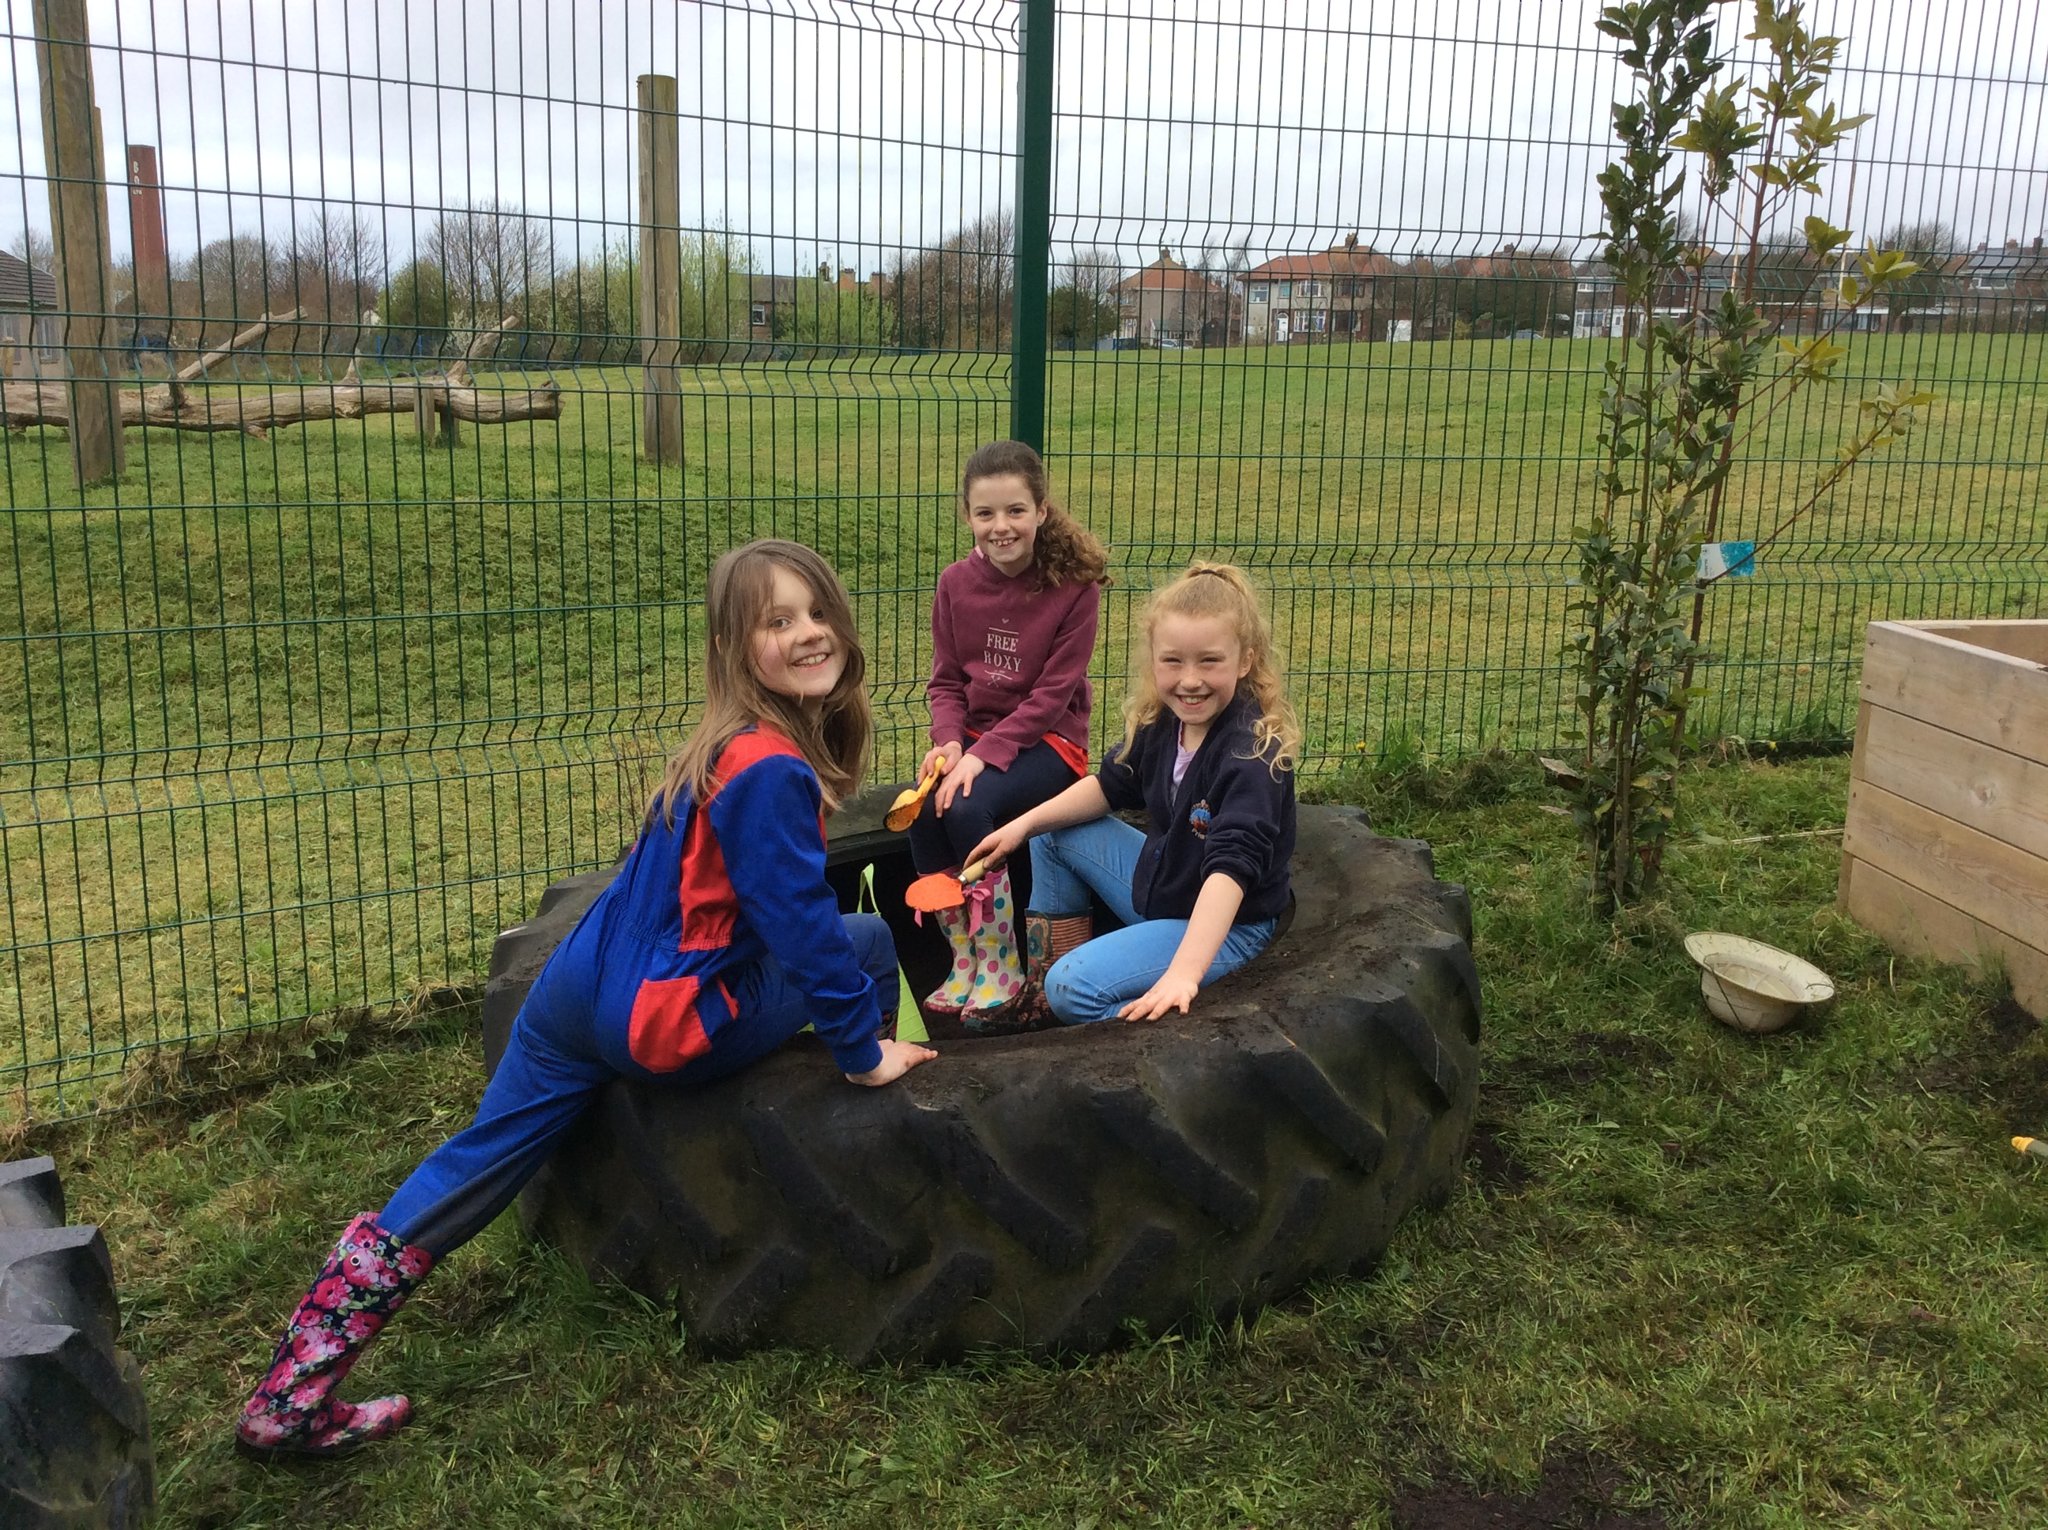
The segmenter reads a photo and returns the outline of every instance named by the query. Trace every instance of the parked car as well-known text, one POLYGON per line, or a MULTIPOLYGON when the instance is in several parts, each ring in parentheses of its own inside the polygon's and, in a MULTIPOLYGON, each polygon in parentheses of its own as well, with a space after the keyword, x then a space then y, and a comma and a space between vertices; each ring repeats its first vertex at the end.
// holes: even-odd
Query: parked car
POLYGON ((1184 340, 1174 337, 1163 337, 1158 340, 1157 345, 1160 350, 1183 350, 1189 348, 1184 340))

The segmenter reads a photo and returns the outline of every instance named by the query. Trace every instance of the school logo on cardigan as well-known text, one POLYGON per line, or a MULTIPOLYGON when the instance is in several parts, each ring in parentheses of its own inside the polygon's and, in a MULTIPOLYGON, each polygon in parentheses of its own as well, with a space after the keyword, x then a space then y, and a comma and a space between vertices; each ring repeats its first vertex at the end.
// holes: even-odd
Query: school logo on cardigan
POLYGON ((1205 839, 1211 825, 1212 817, 1210 806, 1205 799, 1196 803, 1189 814, 1189 826, 1198 839, 1205 839))

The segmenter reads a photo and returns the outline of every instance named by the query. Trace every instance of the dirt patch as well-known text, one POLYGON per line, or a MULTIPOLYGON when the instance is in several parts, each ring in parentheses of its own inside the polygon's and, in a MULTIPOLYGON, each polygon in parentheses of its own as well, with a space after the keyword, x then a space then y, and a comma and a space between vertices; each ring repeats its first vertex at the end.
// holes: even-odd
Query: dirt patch
POLYGON ((1394 1530, 1668 1530, 1669 1522, 1662 1512, 1614 1508, 1621 1475, 1610 1464, 1591 1456, 1574 1454, 1546 1461, 1539 1485, 1529 1494, 1476 1491, 1461 1485, 1434 1482, 1398 1493, 1390 1508, 1394 1530))
POLYGON ((1535 1179, 1534 1173, 1501 1139, 1502 1123, 1482 1119, 1475 1124, 1467 1158, 1474 1180, 1495 1195, 1515 1195, 1535 1179))
POLYGON ((1551 1047, 1547 1054, 1530 1057, 1498 1069, 1499 1077, 1490 1076, 1487 1083, 1493 1087, 1535 1084, 1552 1090, 1582 1089, 1625 1075, 1634 1077, 1668 1063, 1672 1055, 1664 1045, 1648 1038, 1619 1032, 1576 1032, 1551 1047))
POLYGON ((2048 1030, 2008 995, 1974 1015, 1958 1045, 1915 1070, 1904 1082, 1904 1086, 1962 1098, 1988 1107, 2002 1132, 2032 1135, 2048 1134, 2048 1030))

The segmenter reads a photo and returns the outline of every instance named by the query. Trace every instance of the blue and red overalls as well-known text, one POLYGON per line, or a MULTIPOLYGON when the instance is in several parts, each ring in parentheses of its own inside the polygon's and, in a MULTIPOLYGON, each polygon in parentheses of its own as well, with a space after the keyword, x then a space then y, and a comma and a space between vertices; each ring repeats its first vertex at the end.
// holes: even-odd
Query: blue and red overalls
POLYGON ((826 880, 821 788, 814 772, 789 738, 759 725, 734 736, 715 764, 716 790, 700 805, 686 789, 676 802, 672 826, 653 810, 618 874, 546 963, 513 1023, 507 1048, 470 1126, 435 1150, 402 1185, 377 1219, 385 1230, 440 1257, 475 1235, 515 1197, 601 1088, 615 1077, 706 1083, 757 1061, 812 1024, 843 1072, 864 1073, 879 1065, 882 1004, 896 999, 896 956, 887 925, 872 915, 841 915, 826 880))

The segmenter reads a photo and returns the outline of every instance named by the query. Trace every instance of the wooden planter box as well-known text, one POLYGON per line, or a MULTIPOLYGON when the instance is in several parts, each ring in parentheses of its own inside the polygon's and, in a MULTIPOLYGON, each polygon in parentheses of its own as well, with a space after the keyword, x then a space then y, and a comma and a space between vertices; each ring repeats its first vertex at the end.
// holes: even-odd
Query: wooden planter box
POLYGON ((1979 967, 1989 954, 2002 959, 2019 1002, 2036 1016, 2048 1017, 2048 621, 1872 622, 1867 632, 1839 896, 1844 912, 1902 952, 1979 967))

